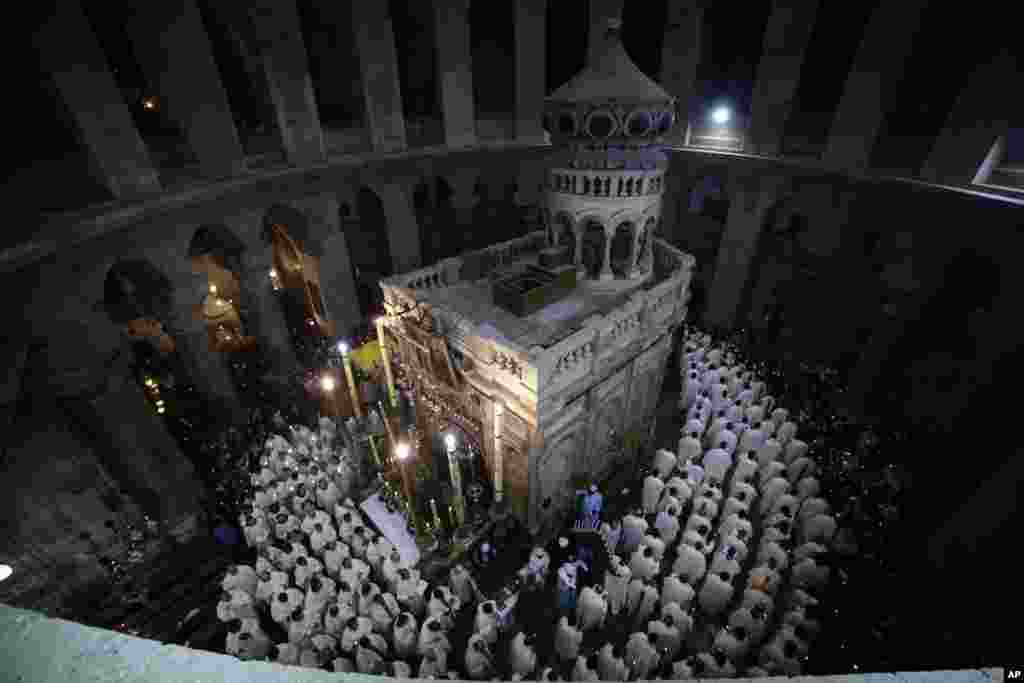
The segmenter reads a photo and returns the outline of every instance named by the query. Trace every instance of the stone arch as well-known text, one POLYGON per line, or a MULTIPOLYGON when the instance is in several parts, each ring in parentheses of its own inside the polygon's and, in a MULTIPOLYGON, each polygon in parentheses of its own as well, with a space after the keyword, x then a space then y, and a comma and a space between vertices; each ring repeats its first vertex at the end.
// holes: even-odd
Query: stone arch
POLYGON ((173 285, 167 276, 145 259, 136 258, 116 261, 108 270, 104 282, 102 304, 105 311, 116 325, 127 325, 130 321, 142 318, 151 318, 157 320, 165 320, 171 314, 173 285))
POLYGON ((209 291, 202 305, 202 315, 209 333, 210 351, 236 351, 253 348, 256 339, 246 336, 239 305, 242 296, 241 275, 241 259, 246 247, 225 225, 207 224, 196 229, 189 244, 188 253, 193 272, 206 274, 209 291))
POLYGON ((632 269, 634 259, 633 254, 636 235, 636 226, 634 222, 629 220, 624 220, 617 224, 612 236, 612 241, 609 253, 612 272, 618 278, 628 278, 629 274, 632 269))
POLYGON ((603 269, 607 238, 603 223, 597 218, 589 217, 580 222, 581 262, 588 278, 597 279, 603 269))

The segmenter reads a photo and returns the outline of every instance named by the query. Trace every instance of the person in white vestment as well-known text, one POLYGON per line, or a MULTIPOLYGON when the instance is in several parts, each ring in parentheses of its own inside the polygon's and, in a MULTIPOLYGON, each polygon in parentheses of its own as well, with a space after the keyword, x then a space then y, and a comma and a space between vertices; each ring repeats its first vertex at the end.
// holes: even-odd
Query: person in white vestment
POLYGON ((648 581, 633 579, 627 592, 629 612, 633 625, 641 625, 647 622, 655 611, 660 597, 658 590, 648 581))
POLYGON ((658 666, 660 656, 657 647, 657 636, 650 636, 642 632, 635 632, 629 638, 626 645, 626 658, 631 670, 631 679, 636 680, 649 680, 651 672, 658 666))
POLYGON ((369 609, 366 615, 373 623, 373 627, 375 632, 383 634, 389 634, 394 620, 400 613, 401 609, 394 596, 389 593, 377 593, 373 598, 369 609))
POLYGON ((774 669, 780 671, 788 676, 797 676, 801 674, 802 670, 799 659, 798 647, 794 641, 782 641, 778 639, 774 639, 762 647, 759 658, 759 662, 763 668, 770 670, 774 669))
POLYGON ((807 456, 809 448, 808 444, 803 440, 793 437, 783 446, 782 457, 787 465, 799 458, 807 456))
POLYGON ((741 452, 758 451, 768 439, 761 427, 760 421, 754 427, 745 431, 740 439, 738 447, 741 452))
POLYGON ((302 555, 296 558, 296 563, 293 575, 296 586, 302 589, 306 588, 310 579, 314 576, 322 573, 324 568, 322 563, 315 557, 302 555))
POLYGON ((480 634, 476 633, 469 638, 464 656, 465 670, 467 675, 474 680, 484 680, 490 678, 495 672, 495 666, 487 642, 480 634))
POLYGON ((625 650, 620 646, 607 643, 599 650, 597 667, 601 681, 624 681, 628 680, 629 674, 629 670, 625 662, 625 650))
POLYGON ((674 659, 680 650, 682 643, 682 637, 679 628, 675 626, 673 618, 669 615, 663 615, 660 619, 656 619, 649 622, 647 631, 650 639, 654 638, 658 644, 658 648, 670 659, 674 659))
POLYGON ((812 592, 817 592, 823 589, 828 581, 830 573, 830 567, 821 564, 814 558, 808 557, 794 564, 791 571, 791 581, 793 586, 812 592))
POLYGON ((642 510, 637 510, 626 515, 623 519, 623 528, 620 552, 627 554, 632 554, 639 545, 641 540, 648 529, 648 524, 644 518, 642 510))
POLYGON ((651 515, 656 514, 656 506, 660 499, 665 486, 664 481, 652 474, 647 476, 644 480, 642 492, 642 501, 644 514, 651 515))
POLYGON ((632 555, 630 563, 630 569, 634 579, 649 580, 653 578, 660 570, 660 566, 656 558, 653 550, 649 547, 643 547, 637 549, 632 555))
POLYGON ((259 578, 255 569, 248 565, 232 565, 227 569, 221 585, 223 591, 240 590, 255 598, 256 597, 259 578))
POLYGON ((268 656, 278 664, 286 666, 298 666, 302 649, 290 643, 279 643, 271 646, 268 656))
POLYGON ((387 656, 388 652, 386 642, 379 634, 371 633, 360 638, 355 651, 355 657, 356 667, 359 673, 378 675, 384 673, 385 667, 389 661, 387 656))
POLYGON ((666 510, 659 512, 655 523, 655 527, 658 531, 661 540, 667 545, 673 545, 679 535, 680 527, 678 516, 679 508, 674 505, 670 505, 666 510))
POLYGON ((437 649, 430 649, 423 653, 420 663, 417 676, 421 679, 430 679, 446 677, 448 673, 447 661, 448 655, 448 651, 439 648, 437 649))
POLYGON ((257 618, 253 596, 242 590, 235 589, 228 591, 222 591, 220 600, 217 606, 217 615, 219 620, 226 623, 236 619, 257 618))
POLYGON ((586 631, 599 629, 603 626, 608 610, 608 605, 603 593, 603 587, 600 583, 594 586, 586 586, 580 593, 577 606, 577 619, 581 630, 586 631))
POLYGON ((571 673, 571 680, 587 682, 596 681, 600 680, 597 657, 596 652, 587 657, 581 655, 577 657, 571 673))
POLYGON ((394 592, 401 606, 418 617, 422 617, 426 609, 425 595, 428 585, 419 575, 416 571, 404 567, 398 570, 398 579, 394 592))
POLYGON ((795 422, 788 420, 777 427, 775 437, 784 448, 788 445, 790 441, 796 437, 798 427, 795 422))
POLYGON ((534 646, 535 638, 521 631, 513 638, 509 648, 509 663, 510 669, 513 673, 517 673, 525 677, 530 675, 536 670, 537 662, 537 655, 534 646))
POLYGON ((707 570, 707 560, 702 548, 697 548, 685 542, 679 545, 677 557, 672 568, 673 573, 678 574, 681 579, 692 586, 696 585, 704 576, 707 570))
POLYGON ((319 523, 315 523, 313 532, 309 538, 310 546, 313 552, 319 555, 322 553, 326 545, 337 540, 337 535, 332 523, 329 520, 326 525, 319 523))
POLYGON ((317 482, 316 489, 316 495, 317 501, 322 510, 333 510, 333 508, 340 498, 341 492, 331 479, 322 478, 317 482))
POLYGON ((724 440, 720 440, 718 446, 709 450, 703 457, 702 464, 707 477, 715 481, 720 482, 724 481, 727 473, 732 464, 732 459, 726 450, 728 441, 724 440))
POLYGON ((808 476, 802 478, 797 482, 795 494, 801 503, 820 494, 821 488, 819 480, 814 477, 808 476))
POLYGON ((698 431, 694 430, 689 432, 679 440, 678 451, 677 465, 681 467, 699 457, 701 453, 702 447, 699 438, 700 435, 698 431))
POLYGON ((577 621, 575 615, 568 615, 561 618, 556 628, 554 643, 556 653, 562 662, 574 661, 579 654, 579 648, 582 641, 583 633, 577 626, 577 621))
POLYGON ((428 615, 438 618, 447 630, 451 628, 455 617, 461 609, 461 601, 445 586, 437 586, 432 590, 427 606, 428 615))
POLYGON ((304 608, 309 614, 322 615, 327 605, 335 601, 337 597, 336 583, 328 577, 317 575, 310 578, 305 600, 304 608))
POLYGON ((674 572, 666 576, 663 581, 660 596, 660 601, 663 609, 668 603, 675 603, 684 609, 688 609, 695 595, 694 587, 674 572))
POLYGON ((289 622, 287 626, 288 636, 288 641, 297 645, 301 645, 306 644, 308 638, 312 636, 315 628, 319 627, 320 620, 312 615, 307 614, 302 607, 296 607, 291 613, 289 622))
POLYGON ((274 569, 276 570, 266 571, 260 574, 256 592, 255 601, 261 604, 269 604, 277 594, 283 591, 287 588, 289 581, 288 573, 274 569))
POLYGON ((606 521, 602 523, 599 532, 605 543, 609 555, 614 555, 619 545, 622 534, 622 525, 621 520, 616 519, 610 523, 606 521))
POLYGON ((735 627, 727 626, 718 631, 713 642, 713 649, 723 652, 728 658, 734 662, 741 661, 749 651, 752 645, 749 639, 746 627, 740 626, 735 627))
POLYGON ((729 573, 724 572, 720 574, 708 574, 706 579, 698 595, 698 602, 702 610, 710 616, 716 616, 722 613, 732 598, 734 590, 731 582, 733 577, 729 573))
POLYGON ((725 428, 719 432, 718 437, 719 444, 724 441, 725 443, 724 450, 732 457, 736 450, 738 445, 738 439, 737 432, 741 423, 728 423, 725 428))
POLYGON ((324 631, 333 636, 340 638, 345 626, 352 617, 357 616, 351 604, 333 603, 328 606, 323 617, 324 631))
POLYGON ((456 564, 452 569, 449 575, 449 585, 452 592, 459 600, 463 604, 468 604, 474 601, 479 593, 474 580, 467 569, 461 564, 456 564))
POLYGON ((669 478, 676 467, 677 463, 677 458, 675 454, 668 450, 664 449, 658 449, 655 454, 652 467, 659 477, 664 480, 669 478))
POLYGON ((761 496, 759 502, 760 511, 762 515, 767 515, 774 505, 778 497, 788 492, 790 488, 789 481, 781 477, 775 477, 765 482, 761 489, 761 496))
POLYGON ((336 638, 326 633, 314 633, 310 638, 310 643, 313 649, 317 654, 321 667, 333 660, 338 653, 338 644, 336 638))
POLYGON ((779 461, 782 451, 782 445, 776 438, 770 437, 765 441, 763 446, 757 452, 757 458, 760 468, 766 467, 770 463, 779 461))
POLYGON ((802 456, 793 460, 787 467, 786 474, 788 480, 794 485, 803 478, 813 476, 817 471, 816 463, 810 458, 806 456, 802 456))
POLYGON ((443 651, 445 656, 451 651, 452 647, 440 620, 435 617, 428 617, 424 622, 420 630, 419 640, 417 646, 417 651, 421 657, 426 657, 428 652, 443 651))
POLYGON ((610 560, 610 565, 605 574, 605 593, 607 597, 609 611, 613 615, 618 615, 625 606, 627 590, 633 574, 630 569, 622 559, 616 555, 611 555, 610 560))

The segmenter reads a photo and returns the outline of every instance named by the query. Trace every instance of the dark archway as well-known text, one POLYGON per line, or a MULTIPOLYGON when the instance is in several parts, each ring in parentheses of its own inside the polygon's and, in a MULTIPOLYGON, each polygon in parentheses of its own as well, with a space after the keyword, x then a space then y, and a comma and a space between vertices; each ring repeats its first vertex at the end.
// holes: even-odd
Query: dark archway
POLYGON ((633 258, 633 245, 636 227, 630 222, 625 222, 618 225, 613 236, 610 252, 611 269, 617 278, 627 278, 631 269, 633 258))
POLYGON ((380 280, 393 274, 393 261, 388 235, 387 217, 382 202, 375 192, 364 186, 359 189, 357 197, 359 220, 356 234, 348 235, 352 261, 356 276, 356 283, 361 312, 365 316, 382 311, 383 297, 379 284, 380 280))
POLYGON ((582 234, 582 261, 588 278, 597 279, 603 267, 606 237, 603 226, 595 220, 591 219, 585 223, 582 234))
POLYGON ((240 304, 243 294, 241 290, 242 255, 245 248, 242 242, 224 225, 208 224, 199 227, 193 235, 188 251, 193 272, 206 274, 209 291, 202 308, 209 332, 210 350, 228 352, 253 350, 256 339, 245 336, 248 325, 244 324, 240 304))
POLYGON ((104 283, 103 307, 114 323, 120 325, 125 325, 134 320, 142 318, 152 318, 158 320, 165 320, 170 316, 172 297, 172 284, 168 278, 147 261, 139 259, 117 261, 109 270, 104 283))

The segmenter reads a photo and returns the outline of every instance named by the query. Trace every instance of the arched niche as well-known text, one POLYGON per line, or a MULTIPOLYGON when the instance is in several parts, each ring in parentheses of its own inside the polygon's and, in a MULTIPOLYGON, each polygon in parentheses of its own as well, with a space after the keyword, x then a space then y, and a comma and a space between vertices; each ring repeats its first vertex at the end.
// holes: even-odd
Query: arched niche
POLYGON ((625 221, 618 224, 613 235, 610 252, 611 270, 617 278, 627 278, 632 268, 634 239, 636 235, 636 228, 634 223, 630 221, 625 221))
POLYGON ((283 229, 289 236, 300 251, 311 252, 313 243, 310 222, 307 216, 294 207, 282 204, 275 204, 268 208, 264 216, 262 234, 264 241, 272 244, 276 237, 277 229, 283 229))
POLYGON ((597 279, 600 275, 604 263, 606 237, 603 225, 595 219, 588 219, 584 222, 581 232, 582 237, 581 242, 582 251, 581 258, 587 277, 591 279, 597 279))
POLYGON ((643 266, 647 259, 647 254, 651 247, 651 241, 658 230, 660 217, 649 216, 643 224, 637 239, 637 246, 634 261, 635 266, 639 267, 643 266))
POLYGON ((188 252, 193 272, 206 274, 209 291, 202 304, 200 314, 208 329, 210 350, 223 352, 247 350, 255 346, 255 339, 247 336, 240 314, 239 304, 242 294, 239 276, 244 245, 225 225, 201 225, 195 232, 190 242, 188 252))

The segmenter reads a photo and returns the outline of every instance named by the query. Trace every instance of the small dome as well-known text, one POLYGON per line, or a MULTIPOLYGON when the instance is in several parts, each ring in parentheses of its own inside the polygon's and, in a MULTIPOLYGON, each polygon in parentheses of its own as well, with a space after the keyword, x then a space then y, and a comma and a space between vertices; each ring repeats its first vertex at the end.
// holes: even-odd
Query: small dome
POLYGON ((638 68, 625 51, 620 38, 621 20, 611 19, 608 23, 605 47, 586 67, 568 82, 553 92, 547 99, 551 102, 577 103, 604 100, 629 101, 647 101, 663 103, 671 102, 673 97, 638 68))

